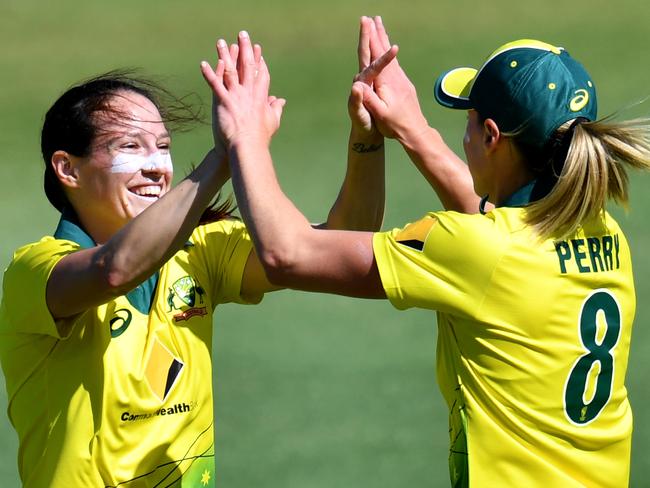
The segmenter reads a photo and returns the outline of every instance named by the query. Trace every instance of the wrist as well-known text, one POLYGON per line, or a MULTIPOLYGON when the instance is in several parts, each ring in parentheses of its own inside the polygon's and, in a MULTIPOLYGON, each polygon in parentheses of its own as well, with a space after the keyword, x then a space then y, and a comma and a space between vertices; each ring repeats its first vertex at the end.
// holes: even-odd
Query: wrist
POLYGON ((353 151, 360 154, 376 152, 383 148, 384 144, 384 138, 380 132, 376 130, 368 131, 353 128, 352 126, 349 139, 349 150, 353 151))
POLYGON ((438 134, 436 130, 428 125, 426 122, 413 129, 406 131, 402 134, 398 134, 396 138, 400 144, 404 147, 405 150, 412 152, 420 152, 424 150, 432 144, 432 139, 436 138, 438 134))
POLYGON ((247 131, 241 131, 227 138, 226 144, 229 151, 233 149, 244 147, 258 147, 262 146, 268 148, 270 145, 271 137, 263 131, 255 130, 251 130, 247 131))
POLYGON ((220 186, 230 178, 230 171, 227 159, 227 154, 223 148, 211 148, 206 154, 200 164, 193 169, 187 178, 196 182, 205 182, 211 187, 215 185, 220 186))

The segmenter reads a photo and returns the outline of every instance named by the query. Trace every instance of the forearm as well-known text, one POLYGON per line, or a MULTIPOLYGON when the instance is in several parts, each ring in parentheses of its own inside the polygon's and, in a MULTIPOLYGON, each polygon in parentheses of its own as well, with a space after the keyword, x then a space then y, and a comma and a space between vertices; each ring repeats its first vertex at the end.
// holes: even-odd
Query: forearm
POLYGON ((352 127, 348 144, 348 158, 346 174, 337 198, 329 213, 327 221, 323 227, 330 229, 365 230, 379 230, 383 220, 385 200, 385 158, 383 137, 377 133, 370 134, 360 133, 352 127))
POLYGON ((207 155, 205 160, 183 181, 131 221, 102 245, 69 254, 58 262, 49 278, 46 293, 48 306, 54 318, 61 318, 71 316, 128 292, 149 277, 184 244, 198 221, 201 214, 217 191, 228 178, 227 162, 208 161, 207 155))
POLYGON ((288 198, 283 193, 278 183, 267 142, 253 137, 245 137, 233 142, 229 151, 229 156, 233 186, 240 211, 254 242, 259 259, 266 270, 280 269, 295 261, 292 254, 298 251, 298 244, 305 233, 313 230, 309 222, 288 198))
POLYGON ((467 166, 446 144, 436 129, 427 126, 426 129, 413 134, 407 134, 398 138, 410 158, 432 187, 438 196, 445 209, 468 213, 478 213, 480 198, 474 191, 472 178, 467 166))
POLYGON ((229 153, 233 183, 242 216, 252 236, 259 259, 270 282, 278 285, 297 289, 371 298, 385 297, 374 259, 372 248, 372 233, 314 229, 303 215, 283 193, 276 178, 268 148, 264 143, 250 139, 237 141, 229 153))

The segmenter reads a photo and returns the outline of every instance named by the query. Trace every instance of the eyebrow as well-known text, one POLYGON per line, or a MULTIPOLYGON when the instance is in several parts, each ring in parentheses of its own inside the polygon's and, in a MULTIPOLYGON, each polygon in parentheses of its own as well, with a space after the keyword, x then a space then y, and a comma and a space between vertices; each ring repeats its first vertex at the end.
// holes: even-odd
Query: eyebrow
MULTIPOLYGON (((105 141, 103 144, 105 144, 108 146, 115 143, 118 140, 125 137, 130 137, 137 138, 141 136, 142 132, 147 132, 139 130, 137 131, 131 131, 115 134, 109 137, 105 141)), ((166 131, 156 138, 157 140, 166 139, 171 139, 170 132, 166 131)))
MULTIPOLYGON (((135 131, 130 131, 123 133, 120 134, 110 139, 113 140, 122 137, 139 137, 143 132, 155 135, 150 132, 142 130, 133 130, 135 131)), ((170 132, 166 131, 155 137, 158 139, 170 138, 170 132)))

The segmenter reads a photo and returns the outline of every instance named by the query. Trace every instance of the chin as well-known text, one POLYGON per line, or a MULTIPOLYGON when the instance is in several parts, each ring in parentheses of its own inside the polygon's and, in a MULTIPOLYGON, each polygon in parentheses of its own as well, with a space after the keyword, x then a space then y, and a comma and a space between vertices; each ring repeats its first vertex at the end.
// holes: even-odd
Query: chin
POLYGON ((158 200, 159 199, 152 199, 152 201, 147 202, 143 202, 139 197, 136 201, 131 200, 129 207, 129 215, 131 219, 136 217, 158 200))

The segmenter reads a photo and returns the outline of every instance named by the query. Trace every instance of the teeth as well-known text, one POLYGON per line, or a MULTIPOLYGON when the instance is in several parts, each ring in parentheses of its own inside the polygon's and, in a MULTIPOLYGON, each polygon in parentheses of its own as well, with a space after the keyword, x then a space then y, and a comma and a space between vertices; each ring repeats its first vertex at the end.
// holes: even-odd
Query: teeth
POLYGON ((139 196, 156 196, 160 195, 161 189, 159 186, 151 185, 153 186, 144 186, 131 189, 131 192, 139 196))

